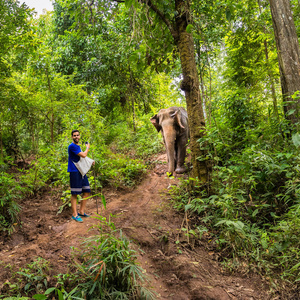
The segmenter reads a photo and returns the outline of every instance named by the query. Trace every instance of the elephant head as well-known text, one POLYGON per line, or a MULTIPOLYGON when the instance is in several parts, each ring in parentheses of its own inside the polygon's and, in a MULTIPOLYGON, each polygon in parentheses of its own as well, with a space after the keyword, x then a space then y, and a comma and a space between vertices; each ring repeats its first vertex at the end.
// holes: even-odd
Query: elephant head
POLYGON ((166 149, 168 160, 168 173, 172 175, 174 171, 179 174, 183 173, 185 169, 184 163, 186 154, 186 149, 189 137, 188 118, 186 110, 182 107, 171 107, 166 109, 162 109, 154 116, 150 120, 159 133, 161 131, 164 141, 166 149))

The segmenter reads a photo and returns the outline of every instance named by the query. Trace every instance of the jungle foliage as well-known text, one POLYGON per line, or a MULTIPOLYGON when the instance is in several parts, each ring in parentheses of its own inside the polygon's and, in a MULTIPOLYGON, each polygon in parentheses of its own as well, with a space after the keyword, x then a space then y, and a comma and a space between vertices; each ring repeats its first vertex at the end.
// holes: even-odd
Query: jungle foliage
POLYGON ((61 274, 51 277, 52 267, 50 262, 42 258, 37 257, 30 263, 16 271, 10 265, 5 267, 11 269, 11 279, 6 281, 4 285, 3 293, 0 298, 7 300, 12 298, 7 296, 14 295, 16 299, 34 299, 38 300, 55 299, 61 300, 66 299, 142 299, 154 300, 156 295, 142 285, 147 279, 142 268, 137 265, 136 258, 136 251, 131 249, 129 240, 124 237, 121 231, 116 229, 114 224, 111 219, 107 221, 104 217, 98 216, 99 224, 97 227, 99 234, 86 239, 82 243, 80 247, 72 250, 72 254, 73 264, 70 269, 70 273, 61 274))
MULTIPOLYGON (((18 217, 23 199, 29 195, 42 193, 51 187, 59 194, 64 205, 68 205, 67 149, 72 129, 80 129, 82 141, 90 141, 92 158, 96 160, 91 182, 93 189, 109 185, 119 188, 133 187, 149 166, 148 157, 162 150, 162 142, 148 119, 161 108, 186 105, 180 86, 182 75, 179 52, 166 26, 158 15, 142 1, 127 0, 123 1, 54 0, 54 11, 35 17, 33 11, 18 1, 0 0, 0 23, 6 25, 0 27, 0 193, 0 231, 10 235, 18 224, 18 217)), ((194 222, 189 229, 199 238, 207 231, 228 268, 257 272, 269 278, 275 290, 283 281, 290 284, 291 290, 299 288, 300 272, 299 260, 300 208, 299 148, 300 144, 299 122, 291 124, 287 116, 294 113, 282 99, 277 53, 269 2, 265 0, 194 0, 189 2, 189 24, 186 29, 193 37, 202 104, 205 115, 204 133, 197 142, 205 155, 197 157, 210 165, 209 183, 204 186, 193 177, 172 191, 175 207, 189 214, 194 222), (196 182, 192 191, 190 181, 196 182)), ((170 21, 177 16, 168 1, 152 1, 170 21)), ((300 33, 299 1, 291 0, 291 7, 298 37, 300 33)), ((100 287, 78 280, 78 285, 86 292, 100 287)), ((110 242, 119 243, 110 236, 105 236, 110 242)), ((87 257, 88 264, 93 264, 92 257, 87 257)))

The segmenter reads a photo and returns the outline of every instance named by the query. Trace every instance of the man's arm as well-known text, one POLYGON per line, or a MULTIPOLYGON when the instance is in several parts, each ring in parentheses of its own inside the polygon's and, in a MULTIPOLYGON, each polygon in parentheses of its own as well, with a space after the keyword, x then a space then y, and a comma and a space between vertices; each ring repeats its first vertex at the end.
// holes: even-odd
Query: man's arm
POLYGON ((89 142, 86 146, 86 150, 83 152, 79 152, 77 155, 83 158, 85 158, 87 156, 90 146, 89 142))

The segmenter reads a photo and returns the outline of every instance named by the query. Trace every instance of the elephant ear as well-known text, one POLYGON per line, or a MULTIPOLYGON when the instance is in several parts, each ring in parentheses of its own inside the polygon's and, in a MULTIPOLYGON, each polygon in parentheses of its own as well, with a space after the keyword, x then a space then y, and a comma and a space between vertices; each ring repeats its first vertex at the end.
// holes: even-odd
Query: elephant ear
POLYGON ((159 124, 159 120, 157 114, 150 119, 150 120, 153 125, 154 125, 158 132, 161 130, 161 126, 159 124))
POLYGON ((182 125, 181 120, 181 114, 180 110, 178 110, 170 116, 173 118, 174 118, 176 124, 177 124, 182 128, 184 129, 185 127, 182 125))

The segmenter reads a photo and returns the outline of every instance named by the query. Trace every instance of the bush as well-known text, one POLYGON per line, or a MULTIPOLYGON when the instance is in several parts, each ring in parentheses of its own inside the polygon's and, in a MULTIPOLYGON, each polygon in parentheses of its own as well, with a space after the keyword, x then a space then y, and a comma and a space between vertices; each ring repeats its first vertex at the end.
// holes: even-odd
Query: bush
POLYGON ((87 297, 89 299, 154 299, 153 294, 149 291, 141 286, 145 279, 143 271, 136 263, 136 256, 135 251, 130 248, 130 243, 123 235, 121 230, 116 230, 112 222, 107 222, 105 218, 98 216, 100 234, 86 239, 82 244, 82 248, 73 253, 82 262, 80 263, 75 259, 74 261, 77 267, 77 271, 74 276, 72 285, 76 285, 79 292, 73 296, 87 297))
POLYGON ((128 127, 127 123, 118 123, 113 126, 110 130, 108 139, 112 148, 114 152, 121 153, 128 155, 132 157, 142 158, 144 159, 162 150, 163 146, 162 137, 157 132, 149 120, 151 117, 146 117, 141 123, 137 125, 136 132, 128 127))
POLYGON ((24 268, 20 268, 19 271, 13 273, 10 281, 5 281, 6 290, 8 290, 4 293, 8 296, 15 295, 22 296, 20 295, 32 296, 37 293, 45 292, 48 286, 49 275, 51 270, 49 262, 43 258, 37 257, 34 261, 30 263, 24 268))
POLYGON ((106 153, 102 152, 98 157, 98 155, 94 158, 96 162, 95 166, 95 170, 98 181, 101 181, 100 187, 104 184, 109 184, 115 187, 131 187, 135 185, 140 180, 141 176, 146 171, 145 166, 141 160, 131 159, 124 155, 120 154, 115 154, 107 150, 106 153))
POLYGON ((20 198, 22 193, 24 190, 19 183, 15 180, 13 176, 5 172, 1 172, 0 175, 0 216, 0 231, 4 231, 10 234, 14 230, 14 226, 18 221, 18 215, 21 209, 20 205, 15 201, 20 198))
POLYGON ((45 148, 45 147, 40 150, 36 160, 33 161, 28 170, 23 171, 23 175, 20 176, 20 182, 27 187, 31 194, 35 194, 44 188, 50 185, 58 185, 64 187, 69 186, 69 179, 67 171, 67 149, 63 149, 65 153, 57 151, 55 147, 49 148, 45 148))
POLYGON ((298 151, 292 143, 286 142, 272 148, 266 147, 263 142, 256 143, 252 142, 250 146, 235 151, 231 150, 230 156, 226 154, 228 150, 223 151, 219 144, 220 140, 216 131, 211 131, 206 138, 213 143, 208 151, 211 158, 216 160, 213 169, 209 194, 200 190, 189 191, 189 181, 184 181, 180 188, 174 187, 171 192, 175 207, 180 210, 187 211, 192 219, 195 215, 194 230, 201 236, 203 229, 209 229, 210 239, 214 241, 215 246, 222 254, 224 264, 231 269, 241 267, 255 270, 260 273, 267 274, 273 280, 281 278, 297 285, 300 280, 299 263, 300 253, 299 249, 300 223, 300 190, 299 165, 300 159, 298 151), (218 156, 212 150, 218 149, 218 156), (215 140, 211 138, 210 133, 214 134, 215 140))

